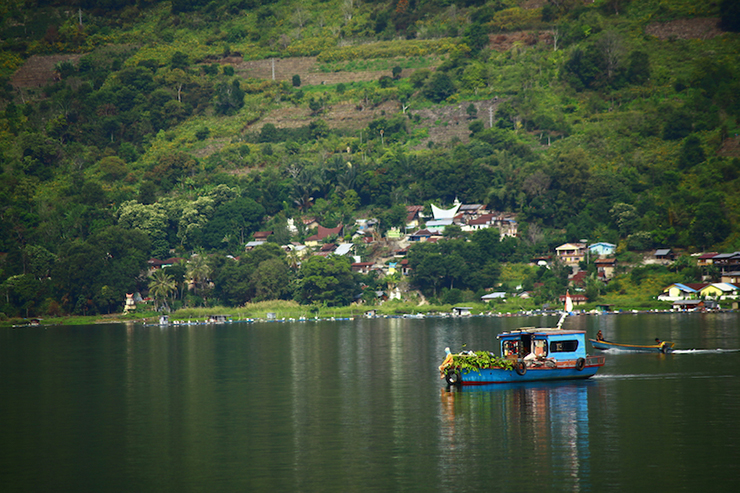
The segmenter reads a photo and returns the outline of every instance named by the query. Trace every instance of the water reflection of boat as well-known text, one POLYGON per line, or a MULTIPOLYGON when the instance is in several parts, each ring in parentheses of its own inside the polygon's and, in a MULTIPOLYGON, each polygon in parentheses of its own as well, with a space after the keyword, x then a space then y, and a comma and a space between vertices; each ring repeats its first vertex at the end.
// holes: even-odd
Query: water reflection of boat
POLYGON ((497 335, 501 342, 501 359, 490 353, 466 351, 456 354, 449 353, 440 368, 441 377, 450 385, 478 385, 566 379, 584 379, 593 376, 605 362, 604 356, 591 356, 586 354, 585 331, 575 330, 525 328, 497 335))
MULTIPOLYGON (((591 479, 589 413, 589 396, 598 398, 604 387, 595 381, 584 381, 516 383, 475 386, 453 387, 441 390, 440 400, 441 420, 440 437, 442 467, 460 467, 461 449, 469 455, 490 448, 491 437, 495 437, 500 456, 491 458, 493 467, 512 467, 507 457, 526 456, 528 470, 540 470, 552 468, 565 473, 568 483, 563 489, 571 491, 592 491, 591 479)), ((502 489, 521 489, 521 482, 504 474, 497 484, 502 489)))
POLYGON ((651 345, 642 345, 624 344, 603 340, 593 339, 589 339, 592 345, 595 349, 604 350, 615 349, 625 351, 648 352, 655 352, 668 353, 673 351, 674 347, 674 342, 664 341, 651 345))

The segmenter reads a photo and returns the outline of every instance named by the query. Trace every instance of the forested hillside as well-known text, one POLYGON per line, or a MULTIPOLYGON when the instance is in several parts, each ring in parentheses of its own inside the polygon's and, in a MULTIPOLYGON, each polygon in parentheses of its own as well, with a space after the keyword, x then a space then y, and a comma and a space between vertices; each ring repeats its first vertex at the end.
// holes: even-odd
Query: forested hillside
MULTIPOLYGON (((518 215, 519 237, 499 243, 486 234, 447 243, 410 250, 409 261, 418 263, 431 254, 444 257, 445 266, 411 279, 426 296, 437 297, 443 288, 477 291, 495 284, 503 262, 525 262, 563 242, 583 239, 616 243, 621 254, 667 247, 688 251, 740 251, 740 3, 732 0, 403 0, 381 1, 341 0, 5 0, 0 11, 0 316, 120 312, 125 293, 140 292, 175 306, 294 298, 303 303, 345 304, 379 280, 350 272, 349 261, 316 257, 303 262, 270 245, 244 252, 255 231, 273 230, 271 241, 279 245, 309 237, 301 219, 314 217, 323 227, 345 225, 345 238, 350 242, 355 218, 378 218, 379 233, 404 225, 407 205, 450 205, 455 199, 518 215), (168 275, 146 278, 147 259, 198 259, 171 267, 168 275), (298 232, 288 230, 288 219, 294 219, 298 232)), ((369 258, 373 247, 358 244, 358 253, 369 258)))

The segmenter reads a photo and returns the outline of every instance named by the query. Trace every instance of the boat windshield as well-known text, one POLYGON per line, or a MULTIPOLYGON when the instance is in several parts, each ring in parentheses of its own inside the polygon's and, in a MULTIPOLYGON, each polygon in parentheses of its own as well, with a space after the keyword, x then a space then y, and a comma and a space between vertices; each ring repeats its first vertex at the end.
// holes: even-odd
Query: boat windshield
POLYGON ((504 358, 514 359, 519 358, 523 358, 532 353, 536 357, 546 357, 548 353, 547 339, 534 338, 531 334, 523 334, 520 339, 511 339, 502 341, 502 354, 504 358))
POLYGON ((523 350, 524 346, 521 340, 506 340, 502 342, 502 354, 504 358, 515 359, 523 356, 523 350))
POLYGON ((533 342, 533 352, 536 357, 547 357, 547 341, 544 339, 535 339, 533 342))
POLYGON ((562 340, 560 341, 552 341, 550 344, 550 352, 575 352, 578 348, 578 340, 562 340))

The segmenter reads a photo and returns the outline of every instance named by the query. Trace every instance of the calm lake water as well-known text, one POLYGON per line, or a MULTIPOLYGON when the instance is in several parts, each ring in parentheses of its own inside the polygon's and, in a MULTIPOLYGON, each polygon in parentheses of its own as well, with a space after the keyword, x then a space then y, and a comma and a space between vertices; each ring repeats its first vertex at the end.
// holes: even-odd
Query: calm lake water
POLYGON ((674 355, 607 353, 607 364, 589 381, 499 386, 449 392, 437 372, 445 347, 498 350, 496 333, 521 326, 554 325, 556 318, 384 319, 324 322, 207 325, 172 328, 118 325, 0 329, 0 488, 3 492, 211 491, 446 491, 719 491, 736 488, 740 467, 740 313, 721 314, 649 314, 570 317, 564 327, 586 329, 592 337, 600 328, 607 339, 628 343, 648 343, 657 337, 677 343, 674 355))

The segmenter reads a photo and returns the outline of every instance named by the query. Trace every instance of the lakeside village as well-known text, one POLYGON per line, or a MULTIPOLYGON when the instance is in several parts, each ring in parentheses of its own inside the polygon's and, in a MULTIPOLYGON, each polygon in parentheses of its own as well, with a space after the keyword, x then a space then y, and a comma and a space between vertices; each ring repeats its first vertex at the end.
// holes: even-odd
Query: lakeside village
MULTIPOLYGON (((281 246, 285 251, 304 259, 311 255, 344 255, 352 257, 352 270, 364 274, 376 271, 380 277, 392 275, 409 276, 410 270, 406 256, 409 247, 418 242, 437 242, 446 240, 442 233, 447 226, 456 225, 465 233, 487 228, 498 228, 502 239, 508 236, 516 237, 518 232, 515 214, 488 211, 481 204, 463 204, 456 200, 452 208, 444 209, 431 205, 432 217, 424 217, 424 206, 407 206, 406 233, 393 228, 382 238, 374 227, 377 222, 370 219, 357 219, 357 230, 350 242, 327 242, 333 238, 342 238, 343 225, 332 228, 323 227, 313 219, 304 220, 305 230, 317 230, 301 244, 293 243, 281 246), (386 255, 364 260, 353 252, 357 244, 368 245, 382 241, 386 255)), ((666 286, 656 299, 668 302, 666 311, 702 311, 726 309, 737 310, 740 297, 740 252, 728 253, 711 252, 697 255, 697 266, 714 266, 719 272, 722 282, 676 283, 666 286)), ((606 284, 615 274, 618 262, 614 257, 616 245, 604 242, 593 243, 573 242, 558 246, 551 255, 531 259, 531 265, 546 266, 557 260, 572 268, 569 278, 571 297, 576 312, 589 301, 583 289, 587 272, 579 270, 579 264, 588 257, 596 265, 598 279, 606 284)), ((530 292, 506 293, 492 288, 480 298, 482 302, 504 302, 512 297, 529 298, 530 292)), ((658 249, 644 259, 643 264, 669 265, 675 259, 671 249, 658 249)), ((398 284, 390 290, 376 292, 378 306, 389 300, 404 300, 404 293, 398 284)), ((152 301, 135 292, 127 295, 123 314, 136 310, 136 304, 148 304, 152 301)), ((245 247, 248 251, 270 240, 273 231, 261 231, 255 233, 245 247)), ((164 269, 184 259, 172 258, 164 260, 150 259, 150 274, 158 269, 164 269)), ((434 314, 438 316, 472 316, 471 307, 453 307, 450 312, 434 314)), ((368 317, 377 316, 378 310, 368 305, 362 312, 368 317)), ((611 312, 611 305, 597 305, 593 313, 611 312)), ((219 323, 231 319, 225 316, 211 316, 208 321, 219 323)), ((288 227, 291 233, 298 233, 293 220, 289 220, 288 227)), ((543 306, 542 312, 557 311, 558 307, 543 306)), ((276 313, 267 313, 266 320, 276 320, 276 313)), ((404 315, 417 317, 433 315, 429 314, 404 315)), ((565 299, 564 294, 560 300, 562 308, 565 299)), ((500 315, 488 311, 487 315, 500 315)))

